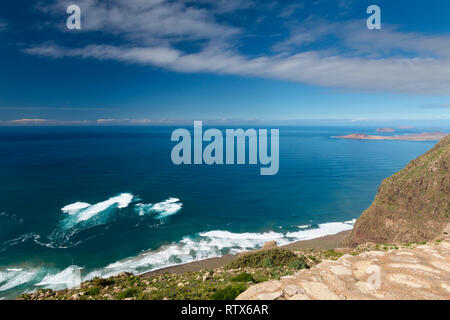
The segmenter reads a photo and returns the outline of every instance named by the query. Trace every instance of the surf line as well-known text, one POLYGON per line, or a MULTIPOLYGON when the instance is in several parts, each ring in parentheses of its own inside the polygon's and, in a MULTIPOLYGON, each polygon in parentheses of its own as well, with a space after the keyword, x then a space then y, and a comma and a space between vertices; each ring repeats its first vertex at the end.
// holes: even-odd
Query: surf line
POLYGON ((261 129, 257 130, 251 128, 244 131, 243 129, 225 129, 225 148, 226 154, 224 160, 224 138, 221 130, 213 128, 211 128, 203 132, 203 126, 202 121, 194 121, 194 138, 192 142, 191 132, 184 128, 180 128, 173 131, 171 137, 171 141, 179 143, 174 146, 171 153, 172 162, 176 165, 206 164, 209 165, 233 165, 235 164, 242 165, 246 164, 246 160, 247 140, 248 140, 248 164, 253 165, 258 164, 258 157, 260 166, 266 166, 260 168, 260 175, 276 175, 279 170, 279 129, 270 129, 270 156, 268 146, 268 129, 261 129), (203 150, 203 142, 211 142, 207 144, 203 150), (192 160, 192 143, 194 155, 192 160), (235 158, 235 150, 237 154, 235 158))

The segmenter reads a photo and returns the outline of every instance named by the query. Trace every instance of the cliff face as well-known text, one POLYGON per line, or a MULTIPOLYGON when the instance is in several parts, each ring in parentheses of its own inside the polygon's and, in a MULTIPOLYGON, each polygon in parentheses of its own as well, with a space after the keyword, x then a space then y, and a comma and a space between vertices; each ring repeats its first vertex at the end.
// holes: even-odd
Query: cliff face
POLYGON ((384 243, 401 243, 423 241, 429 240, 440 234, 450 220, 450 135, 444 138, 425 154, 410 162, 405 168, 382 182, 375 199, 371 206, 365 210, 357 221, 349 238, 349 245, 354 246, 367 242, 384 243))

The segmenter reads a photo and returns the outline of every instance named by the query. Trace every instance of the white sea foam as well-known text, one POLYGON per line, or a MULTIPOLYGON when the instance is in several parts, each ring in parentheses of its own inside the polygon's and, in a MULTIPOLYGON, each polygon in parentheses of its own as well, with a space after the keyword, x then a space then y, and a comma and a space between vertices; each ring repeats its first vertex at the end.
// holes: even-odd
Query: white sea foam
POLYGON ((0 272, 0 292, 5 291, 24 284, 28 283, 34 279, 38 274, 40 269, 31 269, 23 270, 20 268, 10 268, 0 272))
POLYGON ((144 204, 142 203, 136 204, 135 209, 141 217, 152 213, 157 213, 154 219, 162 219, 175 214, 182 208, 182 204, 178 198, 170 198, 162 202, 154 204, 144 204))
POLYGON ((288 238, 296 239, 293 241, 308 240, 328 235, 336 234, 343 231, 350 230, 353 228, 353 224, 350 222, 336 222, 330 223, 319 224, 319 228, 315 229, 311 229, 298 231, 294 232, 290 232, 285 235, 288 238))
POLYGON ((97 215, 110 209, 116 208, 120 209, 125 208, 133 201, 134 197, 131 193, 123 193, 117 196, 112 197, 105 201, 100 202, 93 205, 83 202, 77 202, 64 206, 61 211, 70 215, 70 218, 64 220, 64 226, 67 228, 71 227, 79 222, 83 222, 89 220, 97 215))
MULTIPOLYGON (((221 230, 214 230, 200 233, 194 237, 185 237, 179 242, 163 246, 157 250, 143 252, 137 256, 121 260, 90 272, 82 276, 78 266, 71 266, 61 271, 51 271, 42 267, 41 269, 31 268, 26 269, 9 267, 10 270, 0 271, 0 291, 7 290, 26 283, 35 284, 36 286, 57 289, 62 289, 68 287, 78 287, 82 281, 90 280, 95 277, 110 277, 124 271, 137 274, 170 266, 221 256, 229 253, 233 254, 262 247, 266 241, 276 241, 278 245, 282 245, 301 240, 306 240, 333 234, 352 229, 355 220, 343 222, 336 222, 319 224, 317 228, 296 231, 284 234, 272 231, 257 233, 237 233, 221 230)), ((178 203, 174 199, 166 203, 178 203)))
POLYGON ((127 207, 131 203, 133 199, 133 195, 128 193, 123 193, 118 196, 114 197, 107 200, 85 208, 81 210, 78 214, 78 221, 85 221, 90 219, 97 214, 106 210, 115 205, 119 209, 127 207))
POLYGON ((319 237, 338 233, 343 231, 352 229, 353 220, 345 222, 338 222, 319 224, 318 228, 284 234, 272 231, 261 233, 236 233, 220 230, 216 230, 199 233, 199 237, 185 237, 179 242, 164 246, 157 250, 145 252, 137 256, 112 263, 104 268, 96 270, 90 273, 87 278, 112 276, 124 271, 134 273, 140 273, 161 268, 224 255, 229 253, 233 254, 262 247, 266 241, 276 241, 278 245, 285 245, 296 241, 312 239, 319 237))
POLYGON ((56 290, 65 288, 69 287, 72 288, 77 287, 81 284, 82 280, 81 275, 81 269, 77 266, 72 265, 62 271, 46 275, 39 283, 35 284, 35 286, 45 286, 46 288, 50 288, 56 290))
POLYGON ((75 214, 79 211, 86 208, 91 206, 91 204, 83 202, 77 202, 66 206, 61 209, 62 212, 70 214, 75 214))

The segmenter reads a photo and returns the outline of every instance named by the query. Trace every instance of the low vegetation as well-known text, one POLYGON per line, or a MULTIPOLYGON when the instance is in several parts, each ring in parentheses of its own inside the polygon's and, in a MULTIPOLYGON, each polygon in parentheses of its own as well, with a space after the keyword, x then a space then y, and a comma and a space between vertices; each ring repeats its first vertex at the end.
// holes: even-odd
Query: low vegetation
MULTIPOLYGON (((53 291, 49 289, 42 289, 35 292, 22 295, 19 299, 30 300, 188 300, 232 300, 252 285, 294 274, 300 270, 309 268, 325 260, 338 260, 344 253, 334 250, 324 250, 304 249, 300 251, 294 251, 278 248, 267 250, 260 250, 243 254, 226 266, 210 270, 201 270, 197 272, 188 272, 181 274, 173 274, 167 273, 160 275, 147 276, 143 275, 137 276, 127 273, 123 273, 107 279, 97 278, 82 283, 80 288, 68 289, 60 291, 53 291)), ((368 243, 346 252, 355 255, 365 251, 374 250, 386 251, 401 248, 414 248, 423 242, 415 242, 402 245, 378 244, 368 243)))
POLYGON ((45 289, 37 291, 31 294, 25 294, 20 298, 25 300, 40 299, 73 300, 169 300, 202 299, 227 300, 234 299, 251 285, 273 279, 278 279, 283 276, 291 275, 300 269, 309 268, 308 263, 314 263, 301 254, 297 254, 289 250, 276 248, 269 250, 263 250, 244 254, 229 265, 212 270, 203 270, 196 272, 188 272, 180 275, 167 273, 148 277, 144 276, 137 276, 125 273, 107 279, 97 278, 84 282, 79 288, 56 291, 45 289))
POLYGON ((298 269, 308 268, 305 257, 303 256, 299 257, 298 255, 291 251, 286 249, 276 248, 275 249, 258 251, 245 254, 229 264, 226 268, 229 269, 243 268, 247 267, 254 268, 272 268, 277 267, 288 266, 292 269, 300 270, 298 269))

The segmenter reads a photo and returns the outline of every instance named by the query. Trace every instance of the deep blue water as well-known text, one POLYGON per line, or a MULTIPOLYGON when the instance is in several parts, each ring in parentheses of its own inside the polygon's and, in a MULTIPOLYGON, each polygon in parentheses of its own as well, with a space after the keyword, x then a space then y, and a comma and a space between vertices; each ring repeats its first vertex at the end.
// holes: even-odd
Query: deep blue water
POLYGON ((174 143, 169 140, 173 127, 72 127, 0 128, 0 297, 13 297, 22 292, 42 287, 61 288, 97 275, 104 276, 124 271, 141 272, 170 265, 260 246, 266 241, 274 239, 281 243, 320 236, 351 228, 350 220, 357 218, 371 203, 381 181, 403 167, 411 160, 432 147, 435 142, 377 141, 342 140, 330 137, 355 132, 374 133, 376 128, 334 127, 280 127, 280 171, 276 176, 260 176, 259 165, 232 165, 212 166, 200 165, 176 166, 171 162, 170 153, 174 143), (63 212, 62 208, 75 203, 79 210, 70 207, 63 212))

